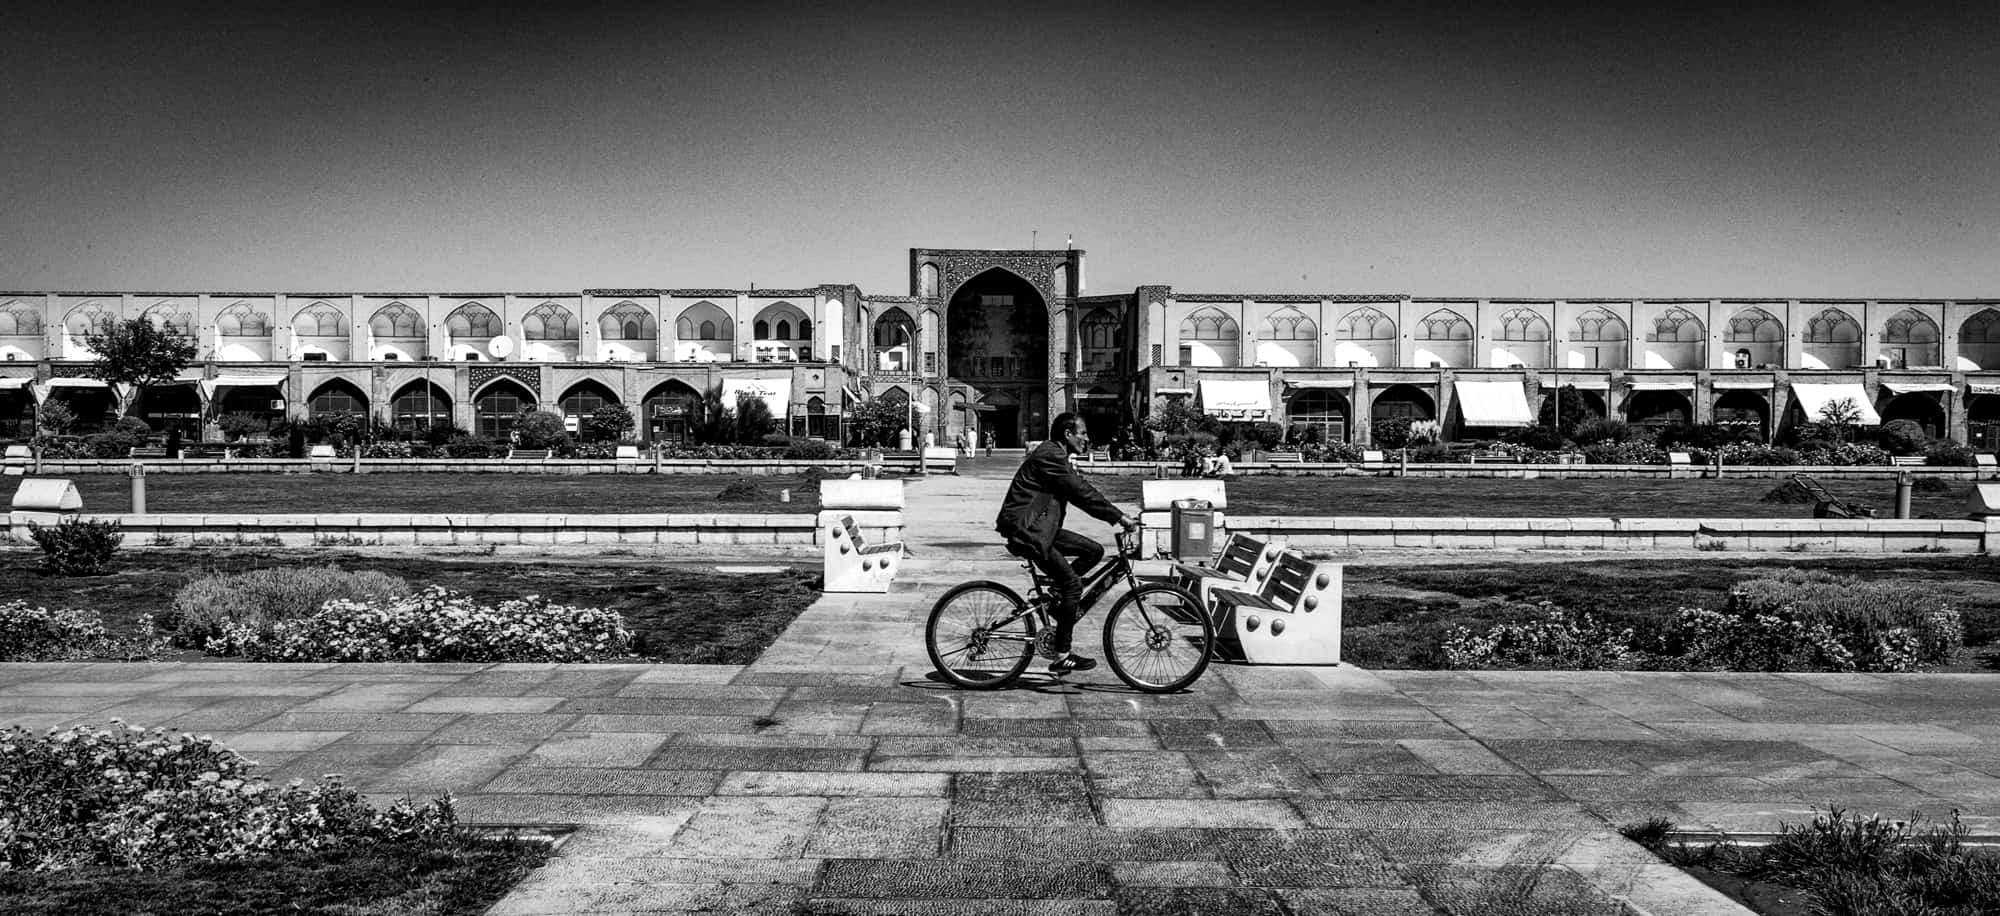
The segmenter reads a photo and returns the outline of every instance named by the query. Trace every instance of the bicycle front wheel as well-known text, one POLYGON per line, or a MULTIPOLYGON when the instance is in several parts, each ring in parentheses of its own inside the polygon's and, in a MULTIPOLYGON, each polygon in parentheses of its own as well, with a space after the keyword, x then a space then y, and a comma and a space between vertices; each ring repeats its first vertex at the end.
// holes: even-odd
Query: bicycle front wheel
POLYGON ((961 687, 973 689, 995 689, 1016 679, 1032 660, 1037 623, 1021 598, 1011 589, 996 582, 978 581, 962 584, 947 592, 933 607, 926 626, 926 649, 936 670, 945 679, 961 687))
POLYGON ((1142 692, 1165 693, 1181 690, 1199 678, 1208 666, 1214 640, 1213 624, 1199 600, 1185 591, 1167 585, 1149 584, 1138 587, 1121 598, 1111 611, 1105 623, 1104 652, 1114 672, 1130 686, 1142 692))

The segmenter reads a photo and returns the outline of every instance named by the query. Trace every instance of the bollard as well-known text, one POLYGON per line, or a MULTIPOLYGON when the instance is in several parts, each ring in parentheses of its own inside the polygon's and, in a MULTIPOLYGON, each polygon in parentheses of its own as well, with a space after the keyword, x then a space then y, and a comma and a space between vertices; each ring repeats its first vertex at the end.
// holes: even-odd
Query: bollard
POLYGON ((1899 473, 1897 477, 1895 501, 1895 518, 1900 519, 1912 519, 1911 504, 1914 478, 1911 472, 1905 471, 1899 473))
POLYGON ((788 503, 791 501, 789 488, 785 488, 780 490, 780 503, 788 503))
POLYGON ((131 515, 147 515, 146 504, 145 481, 145 467, 143 463, 135 462, 130 465, 129 471, 130 481, 131 515))

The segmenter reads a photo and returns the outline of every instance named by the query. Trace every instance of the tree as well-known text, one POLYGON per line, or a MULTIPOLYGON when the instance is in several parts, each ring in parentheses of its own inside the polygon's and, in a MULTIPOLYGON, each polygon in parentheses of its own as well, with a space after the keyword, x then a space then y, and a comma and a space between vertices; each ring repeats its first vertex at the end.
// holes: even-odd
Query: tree
POLYGON ((607 403, 596 408, 585 421, 585 429, 591 439, 602 441, 616 441, 624 439, 637 425, 629 408, 622 404, 607 403))
POLYGON ((1559 438, 1570 438, 1579 424, 1597 417, 1597 413, 1574 385, 1563 385, 1557 391, 1555 396, 1543 399, 1537 420, 1537 425, 1545 427, 1550 425, 1559 402, 1560 408, 1559 438))
POLYGON ((568 437, 563 416, 554 412, 539 410, 531 410, 520 415, 513 428, 521 448, 536 449, 553 449, 564 445, 568 437))
POLYGON ((114 323, 102 333, 87 334, 85 343, 97 356, 90 368, 91 376, 111 384, 118 397, 117 414, 122 416, 126 414, 134 397, 146 387, 171 381, 194 360, 196 349, 194 342, 174 328, 156 325, 152 320, 142 317, 114 323))
POLYGON ((854 407, 849 413, 846 419, 847 428, 859 445, 870 446, 886 444, 886 440, 907 425, 907 402, 893 402, 879 399, 864 402, 854 407))
POLYGON ((1828 401, 1822 405, 1818 413, 1818 420, 1836 443, 1851 440, 1862 416, 1860 408, 1852 398, 1836 398, 1828 401))
POLYGON ((1169 398, 1160 409, 1152 411, 1143 424, 1148 429, 1168 435, 1186 434, 1202 426, 1207 415, 1194 409, 1187 398, 1169 398))
POLYGON ((74 411, 61 401, 52 399, 41 403, 37 412, 37 420, 40 433, 58 436, 67 434, 75 424, 76 418, 74 411))
POLYGON ((763 397, 749 396, 739 396, 735 412, 735 433, 737 444, 750 445, 763 445, 766 437, 776 430, 778 422, 763 397))

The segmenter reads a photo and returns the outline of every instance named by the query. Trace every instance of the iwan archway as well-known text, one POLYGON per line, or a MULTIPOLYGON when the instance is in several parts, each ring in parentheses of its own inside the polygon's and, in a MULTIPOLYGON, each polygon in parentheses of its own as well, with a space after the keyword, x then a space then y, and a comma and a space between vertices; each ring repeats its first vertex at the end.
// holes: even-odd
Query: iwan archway
POLYGON ((993 408, 970 411, 967 416, 977 416, 982 432, 991 431, 998 447, 1009 448, 1045 437, 1048 421, 1049 311, 1045 297, 1032 283, 1007 269, 994 267, 969 278, 952 293, 944 313, 948 384, 964 385, 976 393, 976 403, 993 408))

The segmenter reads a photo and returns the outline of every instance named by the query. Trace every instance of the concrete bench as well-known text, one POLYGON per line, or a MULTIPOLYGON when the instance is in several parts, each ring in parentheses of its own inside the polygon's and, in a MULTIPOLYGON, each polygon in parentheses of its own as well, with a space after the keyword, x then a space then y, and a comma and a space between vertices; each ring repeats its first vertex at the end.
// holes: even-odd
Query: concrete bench
POLYGON ((639 449, 636 445, 628 444, 624 444, 615 446, 614 460, 621 461, 636 461, 640 459, 639 449))
POLYGON ((23 479, 13 498, 9 519, 11 535, 17 540, 25 542, 31 541, 30 523, 47 527, 77 516, 83 505, 80 494, 72 481, 64 478, 31 478, 23 479))
POLYGON ((1924 456, 1916 455, 1909 456, 1892 456, 1890 459, 1890 465, 1898 467, 1917 467, 1926 465, 1926 460, 1924 456))
POLYGON ((225 460, 231 457, 231 450, 224 446, 214 445, 193 444, 183 446, 180 457, 183 460, 225 460))
POLYGON ((1518 460, 1512 455, 1502 453, 1482 453, 1474 452, 1467 457, 1471 464, 1492 463, 1514 463, 1518 460))
POLYGON ((1282 549, 1275 541, 1237 531, 1229 536, 1213 564, 1173 563, 1169 579, 1170 583, 1195 594, 1212 613, 1215 606, 1213 591, 1224 588, 1254 592, 1262 589, 1276 563, 1282 549))
POLYGON ((823 590, 830 593, 887 593, 895 572, 900 568, 904 542, 889 538, 871 539, 864 529, 902 531, 901 513, 905 503, 902 480, 821 480, 820 493, 822 508, 817 519, 823 540, 823 590))
POLYGON ((547 461, 551 456, 551 449, 523 449, 511 448, 507 454, 507 460, 534 461, 547 461))
POLYGON ((3 467, 5 476, 23 476, 33 462, 33 454, 29 446, 18 444, 6 446, 3 458, 0 458, 0 467, 3 467))
POLYGON ((957 474, 958 451, 953 447, 926 447, 922 449, 920 464, 920 474, 940 473, 957 474))
POLYGON ((1340 659, 1341 617, 1340 603, 1341 567, 1336 564, 1314 564, 1296 551, 1283 551, 1263 587, 1254 592, 1225 588, 1215 589, 1216 611, 1222 622, 1217 628, 1219 650, 1253 664, 1335 665, 1340 659))
POLYGON ((335 449, 331 444, 322 443, 310 447, 307 456, 309 460, 324 462, 334 460, 337 456, 335 449))
POLYGON ((168 450, 163 447, 131 447, 128 457, 135 459, 143 459, 156 460, 168 458, 168 450))
POLYGON ((1384 470, 1387 465, 1387 459, 1385 453, 1379 450, 1363 450, 1361 466, 1365 470, 1384 470))
POLYGON ((1297 451, 1275 451, 1267 453, 1266 458, 1267 462, 1274 465, 1281 464, 1300 464, 1304 461, 1302 454, 1297 451))

